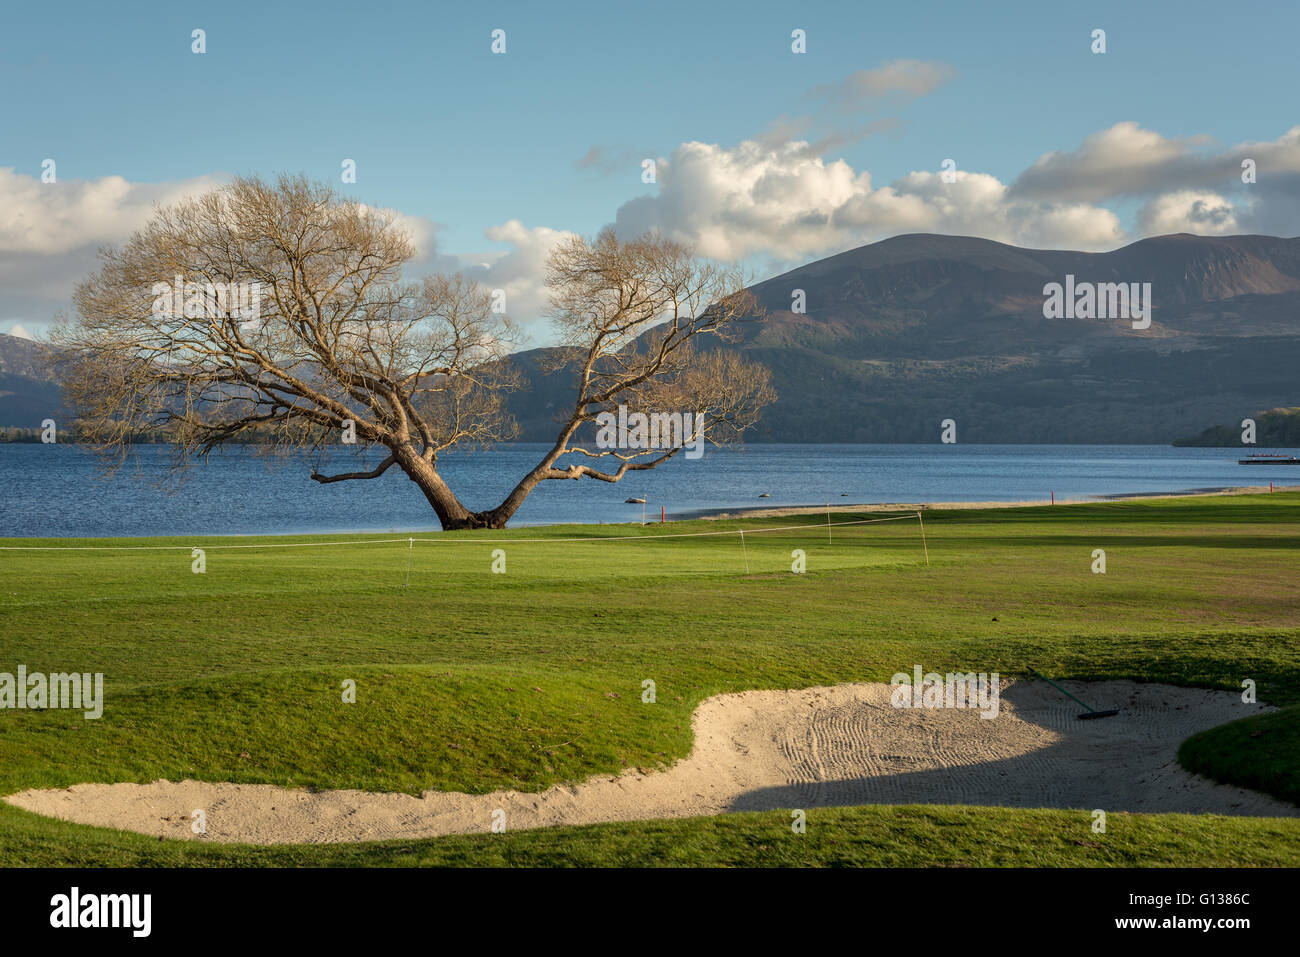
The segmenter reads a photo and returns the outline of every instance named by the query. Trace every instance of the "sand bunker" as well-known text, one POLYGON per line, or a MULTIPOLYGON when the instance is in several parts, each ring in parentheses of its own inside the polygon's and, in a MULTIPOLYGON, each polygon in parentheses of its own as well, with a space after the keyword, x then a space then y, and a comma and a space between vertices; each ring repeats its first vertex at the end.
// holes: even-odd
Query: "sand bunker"
POLYGON ((490 831, 498 808, 509 831, 549 826, 837 805, 931 803, 1274 816, 1300 816, 1300 808, 1251 791, 1220 785, 1182 770, 1175 761, 1178 745, 1193 733, 1267 709, 1241 703, 1239 694, 1124 682, 1063 685, 1097 708, 1123 708, 1119 717, 1079 722, 1078 708, 1042 682, 1004 682, 1000 716, 988 721, 973 710, 894 709, 887 684, 858 684, 793 691, 757 691, 717 696, 702 703, 694 715, 695 748, 690 756, 665 771, 604 776, 538 793, 507 791, 483 795, 430 791, 418 796, 350 790, 314 792, 270 786, 157 781, 150 784, 83 784, 64 790, 29 790, 5 798, 15 806, 66 820, 174 838, 261 844, 341 842, 415 838, 490 831), (191 811, 205 811, 207 834, 193 834, 191 811))

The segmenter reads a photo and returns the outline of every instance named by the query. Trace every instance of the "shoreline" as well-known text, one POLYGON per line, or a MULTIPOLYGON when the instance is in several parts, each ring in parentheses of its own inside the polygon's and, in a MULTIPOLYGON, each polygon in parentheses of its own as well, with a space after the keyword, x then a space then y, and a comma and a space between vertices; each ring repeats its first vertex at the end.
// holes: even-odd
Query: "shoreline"
MULTIPOLYGON (((1113 502, 1258 494, 1274 492, 1300 492, 1300 485, 1276 485, 1271 489, 1267 486, 1226 486, 1155 492, 1115 493, 1070 498, 1021 500, 872 503, 837 503, 710 508, 670 513, 667 524, 698 520, 709 521, 756 518, 774 518, 833 512, 853 514, 963 510, 988 510, 1095 504, 1113 502)), ((128 547, 186 548, 199 541, 292 538, 440 535, 444 532, 434 527, 373 529, 175 534, 171 533, 129 536, 70 535, 66 536, 0 536, 0 552, 38 547, 33 543, 76 541, 137 541, 176 540, 178 544, 128 547)), ((525 523, 509 526, 506 531, 658 525, 658 521, 574 522, 525 523)))
POLYGON ((848 503, 838 504, 834 502, 814 505, 765 506, 692 510, 670 517, 670 521, 697 520, 717 520, 791 516, 809 514, 822 514, 826 511, 856 513, 940 510, 972 510, 1094 504, 1113 502, 1195 497, 1208 497, 1294 491, 1300 491, 1300 486, 1225 486, 1162 492, 1115 493, 1069 498, 1027 500, 950 502, 848 503))

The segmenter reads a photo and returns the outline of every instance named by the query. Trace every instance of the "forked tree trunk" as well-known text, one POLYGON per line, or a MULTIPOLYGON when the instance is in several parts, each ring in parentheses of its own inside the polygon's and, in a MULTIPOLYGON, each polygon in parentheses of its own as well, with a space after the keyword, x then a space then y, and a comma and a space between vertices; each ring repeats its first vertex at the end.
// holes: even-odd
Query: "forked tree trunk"
POLYGON ((396 453, 397 463, 403 471, 420 489, 436 513, 443 530, 488 529, 503 529, 517 509, 518 503, 507 510, 504 505, 495 509, 479 512, 472 511, 462 504, 437 471, 436 467, 408 447, 396 453))
POLYGON ((420 489, 438 516, 442 530, 490 529, 503 529, 529 495, 549 472, 568 439, 576 428, 576 423, 570 423, 547 455, 527 474, 517 484, 500 504, 492 509, 476 512, 470 510, 463 505, 437 471, 436 466, 419 455, 411 444, 400 447, 393 452, 397 464, 420 489))

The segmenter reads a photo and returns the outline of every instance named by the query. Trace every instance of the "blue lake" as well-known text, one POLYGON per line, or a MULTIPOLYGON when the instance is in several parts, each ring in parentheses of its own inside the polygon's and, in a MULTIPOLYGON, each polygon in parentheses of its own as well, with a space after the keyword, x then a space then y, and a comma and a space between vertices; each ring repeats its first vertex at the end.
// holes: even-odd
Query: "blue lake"
MULTIPOLYGON (((1183 449, 1160 446, 991 446, 937 445, 752 445, 737 451, 710 452, 698 460, 675 459, 655 471, 632 473, 620 483, 547 481, 532 494, 511 525, 640 521, 643 506, 623 504, 630 497, 646 498, 646 516, 657 518, 662 504, 671 519, 706 510, 799 504, 966 501, 1015 501, 1152 492, 1270 483, 1300 485, 1300 466, 1241 466, 1239 449, 1183 449)), ((118 474, 104 479, 97 458, 71 445, 0 444, 0 537, 189 535, 436 530, 436 519, 419 490, 395 468, 377 480, 320 485, 308 479, 313 459, 267 459, 244 447, 213 456, 206 465, 195 465, 179 489, 170 491, 157 485, 167 474, 168 448, 141 445, 118 474)), ((541 444, 513 444, 486 451, 443 456, 439 468, 463 501, 475 510, 494 506, 546 450, 541 444)), ((380 453, 336 452, 321 470, 347 471, 377 464, 380 453)))

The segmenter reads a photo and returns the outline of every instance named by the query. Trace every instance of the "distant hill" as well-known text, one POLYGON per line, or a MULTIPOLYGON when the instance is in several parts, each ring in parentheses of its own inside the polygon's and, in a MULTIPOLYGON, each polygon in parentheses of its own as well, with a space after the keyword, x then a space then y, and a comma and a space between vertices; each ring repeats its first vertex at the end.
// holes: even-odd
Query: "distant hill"
MULTIPOLYGON (((769 314, 747 325, 739 350, 769 366, 780 397, 766 412, 756 440, 804 442, 937 442, 942 418, 957 420, 959 441, 987 443, 1166 443, 1214 421, 1237 421, 1255 409, 1294 404, 1300 390, 1300 240, 1255 236, 1209 238, 1182 234, 1149 239, 1106 253, 1024 249, 971 237, 904 235, 822 259, 751 287, 769 314), (1064 281, 1068 273, 1079 282, 1151 282, 1154 307, 1151 328, 1137 331, 1125 320, 1043 318, 1044 284, 1064 281), (790 311, 796 288, 806 293, 806 314, 790 311)), ((538 375, 536 369, 547 350, 532 350, 516 358, 535 383, 511 402, 526 439, 553 438, 553 418, 572 394, 569 374, 538 375)))
MULTIPOLYGON (((1254 446, 1261 448, 1300 448, 1300 407, 1279 408, 1242 418, 1254 418, 1256 427, 1254 446)), ((1244 447, 1242 440, 1243 429, 1239 420, 1237 424, 1212 426, 1194 437, 1174 441, 1173 445, 1183 447, 1244 447)))
MULTIPOLYGON (((744 322, 741 342, 712 347, 739 349, 770 367, 779 396, 750 440, 801 442, 937 442, 942 419, 955 418, 960 443, 1167 443, 1217 422, 1238 422, 1255 410, 1292 407, 1300 400, 1300 238, 1163 236, 1104 253, 1026 249, 975 238, 919 234, 900 236, 819 260, 751 287, 768 315, 744 322), (1135 331, 1127 319, 1044 319, 1044 285, 1064 282, 1068 273, 1079 282, 1151 283, 1154 306, 1150 328, 1135 331), (795 289, 804 290, 806 313, 791 312, 795 289)), ((36 359, 48 348, 0 334, 0 426, 33 426, 58 406, 57 391, 36 359)), ((531 385, 509 398, 524 440, 553 440, 556 416, 573 401, 571 372, 542 373, 539 366, 552 350, 536 349, 514 356, 531 385)))
POLYGON ((43 363, 51 351, 50 346, 5 334, 0 334, 0 427, 39 429, 42 419, 56 417, 62 405, 59 387, 43 363))

